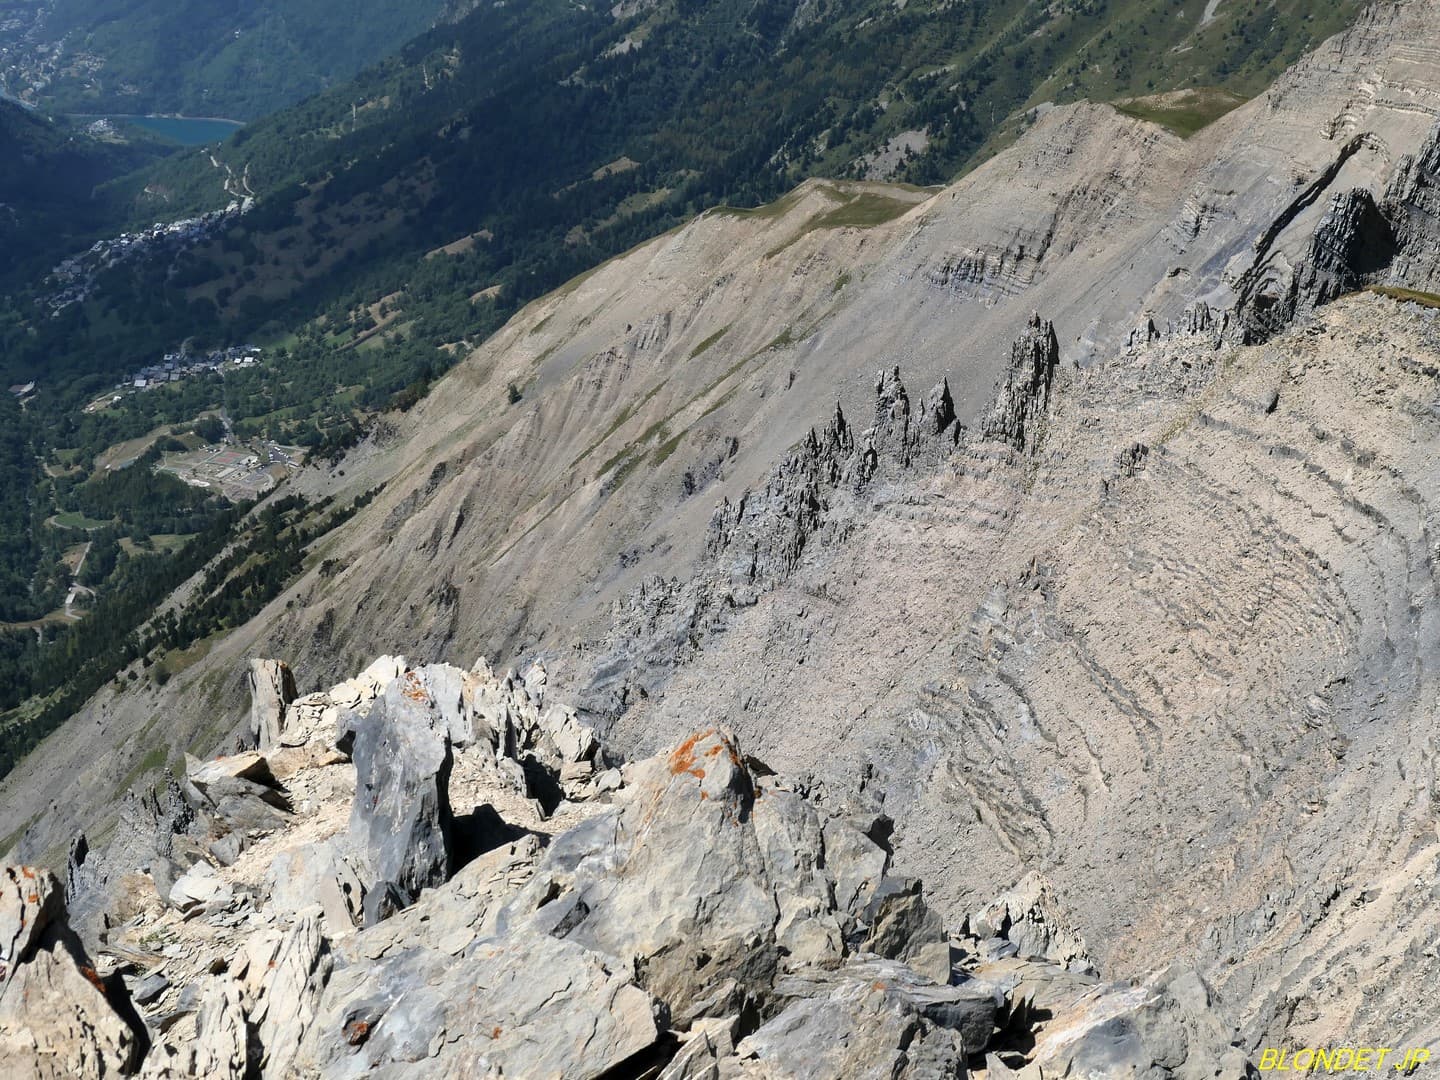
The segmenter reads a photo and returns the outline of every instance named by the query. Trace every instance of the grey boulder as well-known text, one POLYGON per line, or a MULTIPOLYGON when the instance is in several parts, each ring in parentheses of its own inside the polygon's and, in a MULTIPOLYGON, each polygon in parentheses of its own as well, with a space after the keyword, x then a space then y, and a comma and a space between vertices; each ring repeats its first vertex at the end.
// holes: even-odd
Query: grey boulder
POLYGON ((129 1072, 137 1066, 146 1046, 144 1032, 120 979, 101 980, 66 921, 59 882, 52 873, 23 866, 0 867, 0 1076, 50 1080, 85 1080, 129 1072))
POLYGON ((334 1079, 375 1075, 415 1077, 564 1077, 568 1080, 589 1080, 606 1074, 653 1047, 658 1037, 653 1001, 621 967, 577 945, 545 935, 525 934, 480 941, 457 958, 436 949, 409 949, 372 964, 337 969, 316 1022, 302 1048, 297 1066, 334 1079))
POLYGON ((287 708, 297 697, 295 682, 290 668, 282 660, 252 659, 249 665, 247 680, 251 698, 251 708, 249 730, 252 744, 262 751, 281 746, 287 708))
POLYGON ((349 828, 348 842, 367 870, 367 889, 384 893, 389 885, 404 904, 412 903, 423 889, 442 885, 449 877, 451 818, 448 785, 453 762, 448 722, 433 692, 414 671, 392 681, 367 714, 355 720, 353 752, 357 782, 349 828))
POLYGON ((738 1075, 772 1080, 829 1080, 833 1078, 920 1078, 964 1076, 967 1057, 985 1048, 1002 998, 992 987, 942 987, 926 982, 902 963, 874 959, 855 961, 835 971, 815 970, 791 975, 777 982, 776 993, 791 1000, 781 1011, 737 1046, 738 1075))
POLYGON ((1003 938, 1016 945, 1017 954, 1024 958, 1045 959, 1062 966, 1073 966, 1078 970, 1090 969, 1091 963, 1085 942, 1067 919, 1050 883, 1040 873, 1029 873, 1014 887, 971 916, 969 922, 971 934, 980 939, 1003 938))

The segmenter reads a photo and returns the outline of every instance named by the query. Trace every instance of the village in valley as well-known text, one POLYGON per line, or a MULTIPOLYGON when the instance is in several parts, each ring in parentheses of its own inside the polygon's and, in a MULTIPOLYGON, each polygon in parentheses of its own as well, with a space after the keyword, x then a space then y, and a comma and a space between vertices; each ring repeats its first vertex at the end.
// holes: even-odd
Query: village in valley
POLYGON ((184 348, 177 352, 167 353, 159 363, 142 368, 118 382, 115 389, 122 393, 154 389, 167 383, 180 381, 186 377, 214 373, 223 375, 226 366, 238 369, 252 367, 260 363, 261 349, 253 344, 212 350, 203 354, 192 353, 184 348))
POLYGON ((170 223, 157 223, 137 232, 126 232, 114 237, 98 240, 86 251, 63 259, 50 271, 49 280, 56 290, 43 299, 53 318, 72 304, 81 303, 90 298, 100 272, 133 260, 158 254, 174 254, 205 241, 233 220, 251 209, 253 198, 231 201, 225 208, 170 223))
MULTIPOLYGON (((174 440, 184 447, 164 451, 156 467, 195 487, 207 489, 236 502, 258 498, 304 464, 305 449, 262 439, 247 440, 238 436, 223 412, 205 414, 214 428, 203 438, 193 431, 174 440)), ((212 374, 223 378, 226 372, 250 369, 262 364, 261 347, 247 344, 195 353, 187 347, 164 355, 160 362, 137 370, 115 384, 114 389, 85 407, 85 412, 95 412, 120 403, 126 395, 151 392, 192 377, 212 374)), ((96 462, 97 467, 107 470, 130 467, 163 433, 161 429, 143 438, 132 440, 110 450, 96 462)))

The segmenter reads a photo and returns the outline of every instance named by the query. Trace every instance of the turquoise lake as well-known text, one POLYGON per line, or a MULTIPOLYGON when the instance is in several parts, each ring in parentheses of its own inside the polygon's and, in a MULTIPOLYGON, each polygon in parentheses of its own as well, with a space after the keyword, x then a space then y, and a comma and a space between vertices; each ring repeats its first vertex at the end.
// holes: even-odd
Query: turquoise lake
POLYGON ((178 117, 147 116, 126 118, 126 122, 183 145, 194 146, 221 141, 231 135, 243 125, 234 121, 178 117))
MULTIPOLYGON (((197 146, 222 141, 243 126, 240 122, 222 119, 156 116, 132 116, 112 115, 105 117, 119 124, 126 124, 141 128, 164 139, 186 146, 197 146)), ((94 119, 95 117, 76 117, 76 119, 94 119)))

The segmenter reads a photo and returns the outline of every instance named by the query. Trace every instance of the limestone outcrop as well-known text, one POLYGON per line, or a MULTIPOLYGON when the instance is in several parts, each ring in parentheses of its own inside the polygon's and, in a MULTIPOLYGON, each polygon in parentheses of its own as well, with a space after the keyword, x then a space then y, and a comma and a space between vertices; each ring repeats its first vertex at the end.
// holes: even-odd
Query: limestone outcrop
POLYGON ((988 1061, 993 1074, 1143 1068, 1154 1077, 1217 1076, 1246 1076, 1244 1058, 1228 1049, 1229 1027, 1198 976, 1168 971, 1135 988, 1097 979, 1052 887, 1032 877, 950 932, 918 881, 892 869, 885 820, 838 816, 750 757, 723 728, 702 729, 665 753, 618 768, 608 783, 569 769, 603 752, 594 734, 551 697, 543 667, 498 677, 482 662, 473 670, 404 663, 342 737, 352 757, 270 751, 296 760, 281 770, 258 751, 188 765, 186 786, 211 799, 239 784, 285 794, 286 809, 230 863, 199 857, 158 900, 110 918, 101 957, 113 969, 102 979, 67 933, 59 882, 48 873, 9 868, 0 902, 0 1062, 44 1076, 198 1078, 409 1076, 757 1078, 883 1075, 902 1078, 959 1077, 988 1061), (563 793, 549 809, 530 798, 521 753, 563 793), (462 816, 450 806, 461 790, 491 809, 462 816), (348 814, 333 795, 352 791, 348 814))
POLYGON ((1038 444, 1059 357, 1059 348, 1053 324, 1042 322, 1038 314, 1032 314, 1026 329, 1013 345, 1009 369, 982 427, 984 436, 1005 441, 1016 449, 1034 449, 1038 444))
POLYGON ((1034 313, 1011 345, 1009 363, 978 429, 969 431, 958 420, 952 389, 944 379, 913 405, 898 367, 878 372, 874 382, 871 425, 857 432, 838 403, 825 426, 811 429, 759 485, 717 505, 709 521, 700 562, 690 580, 656 578, 641 584, 614 605, 602 657, 591 665, 598 676, 579 698, 586 712, 605 719, 624 711, 650 680, 663 680, 728 623, 732 611, 753 606, 761 596, 792 579, 805 563, 843 545, 895 488, 941 467, 961 448, 996 443, 1030 455, 1038 449, 1059 365, 1059 348, 1054 326, 1034 313))
POLYGON ((393 895, 401 907, 410 905, 422 889, 440 884, 450 877, 451 819, 448 785, 453 762, 450 735, 438 701, 419 673, 409 672, 395 679, 353 731, 353 751, 358 782, 350 822, 349 843, 368 869, 370 885, 365 921, 379 921, 377 906, 393 895))
MULTIPOLYGON (((1438 124, 1414 153, 1403 155, 1382 192, 1363 187, 1332 191, 1326 213, 1314 229, 1304 255, 1292 266, 1282 254, 1264 254, 1241 282, 1236 309, 1243 342, 1265 342, 1289 324, 1345 294, 1372 285, 1434 295, 1440 288, 1440 128, 1438 124)), ((1336 176, 1346 159, 1368 145, 1362 136, 1346 145, 1334 170, 1336 176)))
POLYGON ((288 707, 297 697, 293 674, 287 665, 279 661, 263 659, 251 660, 247 678, 252 701, 249 732, 252 744, 262 751, 281 745, 288 707))
POLYGON ((118 977, 101 978, 79 940, 67 924, 60 881, 49 871, 13 865, 0 867, 0 1075, 48 1080, 72 1080, 79 1077, 112 1077, 134 1071, 149 1040, 118 977))

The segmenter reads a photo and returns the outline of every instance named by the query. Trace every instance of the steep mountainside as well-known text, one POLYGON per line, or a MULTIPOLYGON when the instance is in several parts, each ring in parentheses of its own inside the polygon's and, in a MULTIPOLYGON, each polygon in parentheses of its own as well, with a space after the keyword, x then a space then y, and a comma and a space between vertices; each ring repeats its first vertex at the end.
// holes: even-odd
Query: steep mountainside
POLYGON ((4 278, 42 253, 53 253, 57 237, 82 234, 108 220, 109 205, 92 199, 94 188, 161 157, 162 149, 142 140, 131 142, 100 142, 8 101, 0 100, 0 240, 5 246, 4 278))
MULTIPOLYGON (((174 478, 144 479, 223 413, 236 449, 276 466, 305 454, 332 460, 384 411, 404 410, 519 309, 577 275, 720 204, 751 206, 779 197, 807 177, 933 182, 954 177, 1039 123, 1056 102, 1115 97, 1124 113, 1190 135, 1252 94, 1309 44, 1353 19, 1355 3, 1176 6, 1170 0, 913 2, 672 2, 593 9, 560 0, 451 7, 443 23, 356 78, 245 129, 223 146, 178 151, 163 164, 97 190, 77 216, 44 221, 47 258, 0 263, 0 383, 38 387, 26 402, 28 465, 14 472, 0 522, 0 771, 87 695, 157 643, 181 652, 252 615, 292 575, 294 550, 268 550, 201 615, 141 630, 157 598, 218 551, 217 506, 197 515, 174 478), (254 344, 265 360, 221 375, 214 365, 254 344), (117 479, 107 466, 133 458, 142 447, 146 469, 117 479), (87 627, 74 618, 77 595, 100 616, 87 627)), ((823 226, 882 226, 909 206, 914 190, 847 201, 823 226)), ((144 29, 158 10, 139 2, 105 28, 145 34, 146 49, 190 48, 186 34, 144 29)), ((310 538, 329 510, 321 506, 285 526, 310 538)), ((17 16, 0 30, 30 39, 35 26, 17 16)), ((361 35, 380 27, 361 5, 352 26, 361 35)), ((1076 237, 1103 207, 1077 205, 1076 237)), ((934 268, 958 286, 974 265, 934 268)), ((158 14, 193 21, 202 9, 184 5, 158 14)), ((1022 263, 1044 248, 1042 228, 1019 258, 1022 263)), ((1145 140, 1123 137, 1126 154, 1146 154, 1145 140)), ((188 67, 155 60, 182 79, 188 67)), ((270 474, 237 492, 268 487, 270 474)), ((503 393, 524 395, 524 377, 503 393)), ((267 40, 245 32, 233 44, 267 40)))
POLYGON ((243 708, 246 659, 284 655, 304 688, 329 685, 386 649, 429 660, 537 657, 618 752, 639 756, 721 722, 817 799, 892 816, 896 867, 925 876, 934 905, 952 925, 999 884, 1045 872, 1107 975, 1133 975, 1181 959, 1218 985, 1248 1052, 1281 1040, 1433 1046, 1437 875, 1435 469, 1440 273, 1440 4, 1418 0, 1376 7, 1255 99, 1188 139, 1102 104, 1050 109, 1009 149, 940 192, 871 183, 810 181, 760 211, 714 210, 533 302, 436 385, 428 398, 296 489, 345 501, 384 485, 375 500, 308 550, 305 573, 243 628, 198 647, 162 687, 137 663, 129 689, 107 688, 0 787, 22 859, 62 860, 77 828, 105 838, 119 797, 137 775, 186 749, 223 746, 243 708))
POLYGON ((140 0, 25 0, 10 5, 0 33, 0 90, 16 98, 64 112, 133 114, 166 113, 246 119, 265 115, 344 80, 432 25, 443 10, 442 0, 411 0, 340 5, 324 1, 238 3, 233 0, 186 0, 180 4, 140 0))

